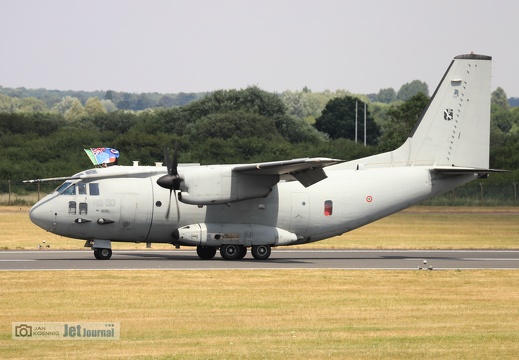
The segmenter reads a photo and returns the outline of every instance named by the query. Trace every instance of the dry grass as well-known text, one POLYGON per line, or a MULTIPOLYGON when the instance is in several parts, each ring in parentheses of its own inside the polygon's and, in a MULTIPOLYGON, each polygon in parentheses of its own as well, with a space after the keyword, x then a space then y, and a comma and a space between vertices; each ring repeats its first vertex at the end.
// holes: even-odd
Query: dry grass
MULTIPOLYGON (((414 249, 434 249, 469 248, 488 249, 492 248, 507 249, 519 249, 519 209, 511 207, 413 207, 413 208, 391 216, 364 227, 331 239, 303 246, 305 248, 357 249, 362 248, 414 249)), ((83 247, 84 242, 54 235, 39 228, 31 223, 28 216, 29 207, 0 207, 0 249, 37 249, 39 244, 45 243, 50 245, 52 249, 78 249, 83 247)), ((145 244, 121 243, 113 243, 114 249, 145 249, 145 244)), ((171 245, 152 244, 154 249, 172 249, 171 245)))
MULTIPOLYGON (((248 358, 252 359, 325 358, 385 359, 430 358, 458 359, 462 358, 513 359, 519 352, 519 278, 516 271, 387 271, 299 270, 257 271, 72 271, 0 272, 0 353, 2 358, 22 359, 89 358, 248 358), (15 341, 11 339, 11 323, 15 321, 118 321, 121 325, 121 341, 15 341)), ((514 208, 426 208, 416 207, 342 236, 310 245, 315 247, 356 248, 519 248, 518 211, 514 208)), ((54 248, 82 248, 82 242, 49 234, 29 222, 27 208, 0 208, 0 248, 35 248, 44 239, 54 248)), ((143 244, 116 244, 116 248, 144 248, 143 244)))
POLYGON ((519 209, 510 207, 414 207, 338 237, 311 245, 315 247, 328 248, 364 248, 399 249, 519 249, 519 209))
POLYGON ((12 204, 35 204, 39 199, 43 198, 46 194, 42 193, 41 192, 39 196, 37 192, 36 192, 25 195, 21 196, 23 195, 14 194, 14 193, 10 195, 7 193, 0 193, 0 204, 4 205, 8 205, 10 200, 12 206, 12 204))
POLYGON ((516 271, 391 271, 303 270, 259 271, 138 271, 0 272, 0 352, 3 358, 35 358, 44 359, 67 358, 221 358, 280 359, 306 358, 405 359, 409 358, 482 359, 514 359, 519 352, 519 278, 516 271), (112 342, 70 341, 11 341, 11 323, 15 321, 118 321, 121 325, 121 340, 112 342))

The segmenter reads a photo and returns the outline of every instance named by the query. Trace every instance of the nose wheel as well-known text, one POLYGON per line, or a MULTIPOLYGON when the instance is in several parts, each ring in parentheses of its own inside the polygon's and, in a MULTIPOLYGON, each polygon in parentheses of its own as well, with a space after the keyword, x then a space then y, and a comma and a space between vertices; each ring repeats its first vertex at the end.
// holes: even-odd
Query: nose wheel
POLYGON ((112 254, 112 250, 107 248, 95 248, 94 251, 94 255, 96 259, 101 260, 107 260, 111 258, 112 254))

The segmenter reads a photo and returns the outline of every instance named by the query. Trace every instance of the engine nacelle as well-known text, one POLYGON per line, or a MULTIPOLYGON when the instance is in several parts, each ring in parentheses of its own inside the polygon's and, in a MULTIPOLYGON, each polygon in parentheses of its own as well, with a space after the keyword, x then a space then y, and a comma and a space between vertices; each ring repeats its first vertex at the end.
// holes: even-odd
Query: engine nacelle
POLYGON ((192 246, 219 246, 223 244, 233 244, 249 246, 256 245, 269 245, 273 246, 288 245, 298 242, 298 236, 295 234, 280 228, 254 224, 229 224, 207 223, 198 223, 185 226, 175 230, 172 234, 174 244, 192 246))
POLYGON ((272 188, 279 180, 279 175, 261 176, 247 175, 233 172, 231 166, 205 166, 192 169, 181 174, 183 181, 178 197, 179 201, 187 204, 198 205, 210 205, 223 204, 250 199, 266 197, 271 192, 272 188))

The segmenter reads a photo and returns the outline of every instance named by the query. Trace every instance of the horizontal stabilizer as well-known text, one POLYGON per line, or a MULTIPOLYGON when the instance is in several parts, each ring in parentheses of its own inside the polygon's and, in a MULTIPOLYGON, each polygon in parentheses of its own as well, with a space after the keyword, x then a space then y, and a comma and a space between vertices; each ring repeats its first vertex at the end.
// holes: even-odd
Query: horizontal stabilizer
POLYGON ((434 167, 433 169, 434 171, 442 174, 453 175, 477 174, 480 174, 499 173, 508 172, 508 170, 496 169, 484 169, 478 168, 456 167, 434 167))

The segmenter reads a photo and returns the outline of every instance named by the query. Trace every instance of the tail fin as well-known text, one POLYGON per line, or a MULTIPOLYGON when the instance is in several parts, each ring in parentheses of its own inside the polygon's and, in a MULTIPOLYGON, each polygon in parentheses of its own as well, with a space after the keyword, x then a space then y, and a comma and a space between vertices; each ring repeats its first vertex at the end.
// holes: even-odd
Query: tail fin
POLYGON ((367 167, 411 166, 458 167, 488 169, 489 165, 490 119, 491 77, 491 56, 469 54, 455 57, 437 88, 411 135, 401 147, 393 151, 354 161, 367 167))
POLYGON ((407 142, 403 146, 407 153, 408 160, 426 165, 468 167, 487 169, 489 165, 490 119, 491 75, 491 57, 482 55, 470 54, 455 57, 431 99, 428 106, 407 142))

